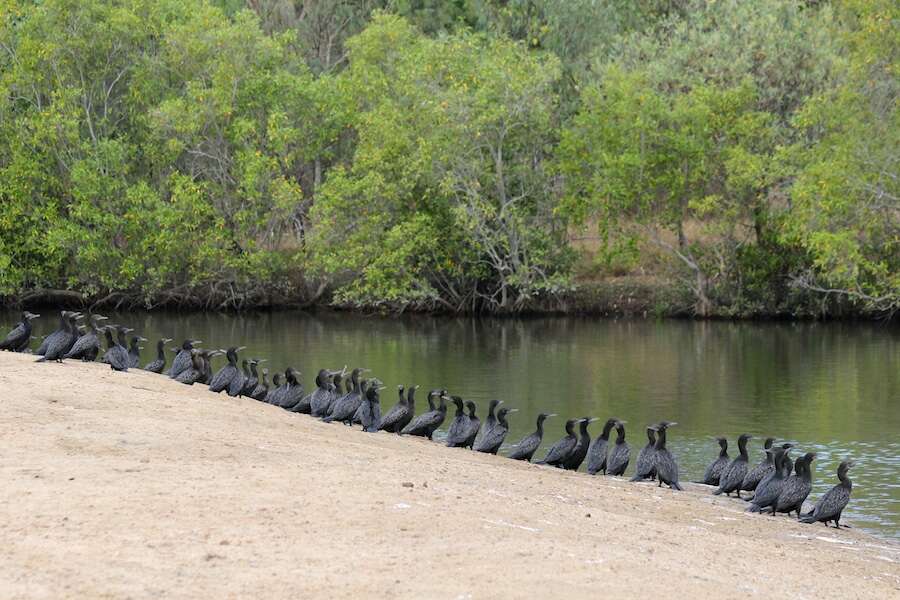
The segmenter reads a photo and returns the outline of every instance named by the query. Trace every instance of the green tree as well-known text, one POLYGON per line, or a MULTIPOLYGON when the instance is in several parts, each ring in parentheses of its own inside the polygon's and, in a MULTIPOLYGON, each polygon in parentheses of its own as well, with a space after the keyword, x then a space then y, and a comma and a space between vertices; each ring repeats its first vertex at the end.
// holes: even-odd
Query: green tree
POLYGON ((900 36, 898 32, 900 6, 888 0, 846 0, 840 4, 841 36, 847 52, 836 86, 809 99, 795 119, 795 126, 806 135, 784 153, 785 162, 796 164, 796 178, 791 189, 791 207, 786 212, 784 238, 791 243, 799 243, 809 255, 810 267, 795 275, 794 282, 799 287, 827 297, 846 299, 865 310, 892 313, 900 308, 900 153, 900 36))
POLYGON ((372 305, 384 301, 397 305, 440 303, 454 311, 472 307, 503 311, 520 310, 528 306, 536 295, 558 291, 565 281, 566 250, 560 243, 564 232, 553 215, 553 181, 545 166, 546 143, 553 135, 554 84, 559 72, 556 60, 530 55, 522 45, 473 34, 461 34, 434 40, 422 36, 405 19, 380 14, 361 35, 350 41, 350 64, 343 82, 357 104, 355 131, 359 141, 350 166, 332 171, 313 210, 312 260, 321 270, 347 279, 338 296, 345 301, 372 305))

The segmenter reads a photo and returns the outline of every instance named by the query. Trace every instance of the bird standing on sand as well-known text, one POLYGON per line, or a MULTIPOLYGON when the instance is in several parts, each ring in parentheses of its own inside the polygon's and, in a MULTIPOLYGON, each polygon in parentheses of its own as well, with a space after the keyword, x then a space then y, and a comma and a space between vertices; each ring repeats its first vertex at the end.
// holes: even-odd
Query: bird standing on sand
POLYGON ((597 420, 589 417, 585 417, 579 421, 580 431, 578 441, 570 454, 563 462, 563 468, 567 470, 577 471, 580 467, 587 455, 590 445, 591 440, 588 431, 589 424, 597 420))
POLYGON ((751 436, 745 433, 740 436, 738 440, 739 454, 728 466, 720 479, 720 483, 718 489, 714 491, 714 495, 719 495, 725 493, 728 497, 732 492, 736 492, 738 498, 740 498, 741 485, 748 472, 748 456, 746 448, 747 443, 751 436))
POLYGON ((0 350, 16 352, 23 352, 30 344, 33 327, 32 320, 41 316, 28 311, 24 311, 21 316, 21 320, 19 324, 11 330, 0 344, 0 350))
POLYGON ((612 429, 616 425, 617 419, 611 417, 604 425, 601 435, 595 439, 588 454, 588 461, 587 472, 592 475, 601 471, 605 474, 607 470, 607 459, 609 435, 612 429))
POLYGON ((655 456, 658 486, 665 484, 672 489, 681 491, 682 489, 679 483, 679 475, 677 462, 674 456, 666 447, 668 428, 678 424, 674 422, 662 421, 656 426, 657 438, 655 448, 655 456))
POLYGON ((406 427, 402 429, 402 433, 415 436, 427 437, 431 441, 434 431, 440 427, 446 417, 447 407, 446 403, 447 395, 446 390, 441 390, 439 398, 439 403, 436 408, 414 418, 406 427))
POLYGON ((98 314, 92 314, 88 321, 88 328, 87 332, 79 337, 64 357, 67 359, 80 359, 87 362, 93 362, 99 353, 100 347, 100 340, 99 336, 102 329, 99 322, 108 318, 98 314))
POLYGON ((727 438, 723 437, 717 437, 716 439, 720 447, 719 454, 708 466, 701 481, 695 482, 710 485, 718 486, 720 483, 721 476, 731 462, 727 451, 728 445, 727 438))
POLYGON ((409 390, 407 399, 404 396, 404 385, 398 385, 398 403, 394 405, 382 419, 379 429, 392 433, 400 434, 402 430, 412 419, 414 415, 414 393, 418 386, 411 386, 409 390))
POLYGON ((578 440, 574 431, 575 425, 581 422, 581 419, 568 419, 565 424, 566 435, 562 438, 553 444, 546 454, 544 459, 535 464, 548 464, 562 469, 564 462, 574 450, 578 440))
POLYGON ((774 471, 774 465, 773 454, 766 452, 765 451, 771 448, 775 440, 771 437, 765 438, 764 448, 765 458, 747 473, 741 485, 741 491, 755 491, 761 480, 774 471))
POLYGON ((168 374, 172 379, 176 379, 181 372, 191 367, 192 363, 192 351, 195 345, 201 344, 202 340, 193 340, 189 339, 184 341, 180 349, 173 360, 173 362, 168 374))
MULTIPOLYGON (((231 383, 238 374, 237 362, 238 358, 237 353, 245 348, 241 347, 230 347, 224 351, 227 361, 226 365, 219 369, 212 378, 209 385, 209 390, 215 393, 219 393, 227 389, 231 383)), ((176 366, 173 363, 173 372, 176 366)))
POLYGON ((496 419, 497 421, 491 431, 474 444, 474 451, 491 454, 496 455, 504 441, 509 429, 507 414, 518 411, 519 410, 503 407, 497 413, 496 419))
POLYGON ((165 344, 173 340, 167 338, 161 338, 157 344, 157 358, 146 365, 143 370, 155 373, 161 374, 165 368, 166 363, 165 350, 165 344))
POLYGON ((48 343, 43 356, 35 362, 51 361, 62 362, 63 358, 73 347, 79 336, 77 328, 77 320, 83 318, 80 313, 69 312, 64 331, 60 332, 52 337, 48 343))
POLYGON ((466 414, 462 398, 458 396, 452 396, 451 398, 456 407, 455 417, 451 423, 447 434, 446 445, 449 447, 464 447, 468 440, 469 426, 469 419, 466 414))
POLYGON ((776 501, 771 507, 772 513, 786 513, 790 515, 791 511, 796 511, 798 519, 801 515, 801 507, 811 491, 811 463, 816 457, 815 453, 807 453, 795 462, 795 474, 787 478, 776 501))
POLYGON ((134 336, 131 341, 131 344, 128 351, 129 357, 129 368, 139 368, 140 362, 140 352, 141 348, 139 344, 148 340, 140 336, 134 336))
POLYGON ((607 461, 607 470, 605 474, 615 476, 622 476, 627 468, 630 458, 630 447, 625 440, 625 434, 624 421, 617 420, 615 427, 617 431, 617 437, 614 445, 609 454, 607 461))
POLYGON ((813 511, 805 514, 800 518, 800 522, 807 523, 823 522, 827 526, 830 521, 834 522, 836 528, 840 527, 839 522, 843 511, 849 501, 852 490, 852 482, 848 476, 848 471, 855 464, 851 461, 842 461, 837 470, 837 476, 840 482, 826 493, 815 505, 813 511))
POLYGON ((770 449, 766 452, 773 452, 775 468, 770 478, 763 480, 758 487, 746 512, 757 513, 775 503, 780 493, 786 478, 783 464, 789 450, 784 448, 770 449))
POLYGON ((531 460, 534 454, 539 447, 542 441, 544 430, 544 421, 549 418, 557 415, 554 413, 541 413, 537 416, 536 423, 536 430, 518 442, 508 457, 515 460, 523 460, 527 462, 531 460))
POLYGON ((646 429, 648 439, 648 443, 642 448, 637 457, 635 475, 631 478, 631 482, 649 479, 653 480, 656 476, 656 459, 655 461, 656 429, 652 426, 648 426, 646 429))

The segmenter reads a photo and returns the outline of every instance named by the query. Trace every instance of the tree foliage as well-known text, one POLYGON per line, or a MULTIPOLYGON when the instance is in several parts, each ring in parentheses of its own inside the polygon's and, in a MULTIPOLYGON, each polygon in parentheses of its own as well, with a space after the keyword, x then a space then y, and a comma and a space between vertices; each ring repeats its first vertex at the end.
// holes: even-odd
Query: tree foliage
POLYGON ((900 308, 900 191, 898 187, 898 7, 888 0, 636 0, 41 0, 0 0, 0 295, 15 299, 56 289, 94 301, 234 307, 329 300, 349 306, 509 312, 526 310, 570 293, 584 229, 596 227, 601 265, 627 254, 631 268, 677 282, 697 314, 841 313, 891 314, 900 308))

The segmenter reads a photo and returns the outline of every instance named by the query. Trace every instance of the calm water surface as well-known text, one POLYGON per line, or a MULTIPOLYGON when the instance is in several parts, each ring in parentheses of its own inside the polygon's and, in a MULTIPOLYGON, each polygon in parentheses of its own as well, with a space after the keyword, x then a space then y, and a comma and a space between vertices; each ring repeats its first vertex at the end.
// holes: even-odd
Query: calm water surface
MULTIPOLYGON (((630 475, 637 449, 645 443, 644 425, 667 418, 680 424, 670 432, 669 445, 681 464, 683 480, 698 479, 719 449, 712 436, 728 435, 732 457, 738 453, 733 439, 745 431, 756 436, 750 443, 751 463, 762 458, 762 438, 769 435, 798 444, 794 457, 815 451, 813 501, 836 482, 835 467, 845 456, 855 460, 853 497, 845 515, 853 525, 886 537, 900 538, 900 328, 876 324, 740 323, 553 318, 522 320, 484 320, 417 317, 390 319, 343 314, 269 313, 242 315, 153 313, 111 314, 113 321, 128 324, 153 342, 146 344, 143 363, 149 360, 160 335, 180 340, 187 336, 203 339, 205 347, 248 346, 245 357, 268 357, 270 371, 293 366, 301 370, 305 387, 310 390, 317 369, 364 366, 389 386, 381 395, 384 412, 396 401, 396 384, 422 384, 422 391, 439 386, 478 403, 482 419, 488 401, 496 397, 521 410, 512 416, 509 443, 532 431, 539 411, 556 412, 561 416, 548 422, 545 448, 563 434, 563 417, 616 417, 628 421, 627 434, 633 449, 630 475)), ((41 318, 36 328, 40 336, 56 326, 56 318, 41 318)), ((0 315, 5 326, 16 318, 9 312, 0 315)), ((599 435, 600 422, 591 431, 599 435)), ((425 399, 420 393, 420 412, 425 399)))

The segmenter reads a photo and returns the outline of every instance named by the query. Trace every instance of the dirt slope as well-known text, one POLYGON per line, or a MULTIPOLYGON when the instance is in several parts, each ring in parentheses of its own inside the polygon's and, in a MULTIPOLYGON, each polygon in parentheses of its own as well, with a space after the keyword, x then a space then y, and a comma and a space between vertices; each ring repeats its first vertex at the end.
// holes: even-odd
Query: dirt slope
POLYGON ((337 597, 482 598, 582 597, 602 595, 712 598, 768 595, 779 598, 897 598, 900 593, 900 547, 852 530, 802 525, 788 519, 745 515, 739 501, 712 497, 697 485, 682 494, 617 479, 569 473, 387 434, 374 435, 292 414, 251 400, 233 399, 143 372, 114 373, 98 364, 34 364, 33 357, 0 352, 0 532, 0 596, 7 598, 224 598, 337 597))

